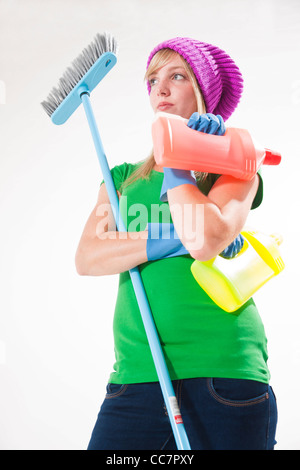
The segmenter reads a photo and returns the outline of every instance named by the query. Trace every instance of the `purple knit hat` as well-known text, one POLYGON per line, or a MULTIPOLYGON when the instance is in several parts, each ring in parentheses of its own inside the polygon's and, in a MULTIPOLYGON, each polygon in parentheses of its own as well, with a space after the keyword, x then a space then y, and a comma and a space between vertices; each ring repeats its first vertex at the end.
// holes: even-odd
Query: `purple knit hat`
MULTIPOLYGON (((188 38, 176 37, 176 38, 165 41, 155 47, 148 58, 147 69, 153 56, 160 50, 166 48, 172 49, 181 55, 190 65, 195 75, 204 98, 207 113, 219 114, 223 117, 224 121, 228 119, 238 105, 242 94, 243 86, 243 80, 242 75, 238 67, 226 52, 213 45, 188 38)), ((151 89, 149 82, 147 83, 149 94, 151 89)))

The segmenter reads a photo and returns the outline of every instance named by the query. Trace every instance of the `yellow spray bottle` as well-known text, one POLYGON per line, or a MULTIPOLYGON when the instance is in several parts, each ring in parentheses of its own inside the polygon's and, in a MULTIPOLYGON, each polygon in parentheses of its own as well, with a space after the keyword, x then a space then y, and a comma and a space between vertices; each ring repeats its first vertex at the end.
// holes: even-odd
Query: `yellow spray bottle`
POLYGON ((195 260, 191 267, 192 274, 198 283, 217 305, 227 312, 234 312, 244 304, 261 287, 269 280, 280 273, 284 268, 284 264, 279 250, 279 246, 282 242, 282 237, 276 234, 268 235, 258 231, 248 231, 246 230, 241 232, 244 238, 244 245, 241 251, 232 259, 228 259, 218 256, 209 261, 203 262, 195 260))

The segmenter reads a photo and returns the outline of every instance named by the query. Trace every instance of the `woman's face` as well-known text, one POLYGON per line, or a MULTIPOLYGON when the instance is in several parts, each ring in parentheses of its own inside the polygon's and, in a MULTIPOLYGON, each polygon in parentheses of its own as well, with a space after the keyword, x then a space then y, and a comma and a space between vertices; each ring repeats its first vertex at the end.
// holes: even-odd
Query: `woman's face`
POLYGON ((179 115, 184 118, 189 119, 192 114, 197 111, 197 102, 192 83, 189 79, 186 72, 180 55, 176 54, 166 65, 162 67, 148 77, 151 88, 150 97, 150 103, 155 113, 161 111, 173 114, 179 115))

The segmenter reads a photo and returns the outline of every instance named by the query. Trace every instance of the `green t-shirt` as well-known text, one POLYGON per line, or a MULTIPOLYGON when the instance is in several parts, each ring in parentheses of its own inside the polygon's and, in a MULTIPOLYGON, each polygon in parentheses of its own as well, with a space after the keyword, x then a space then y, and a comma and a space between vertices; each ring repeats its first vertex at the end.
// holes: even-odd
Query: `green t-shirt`
MULTIPOLYGON (((269 373, 267 365, 267 342, 263 325, 253 299, 251 299, 233 314, 227 313, 217 306, 201 288, 194 278, 190 269, 193 259, 189 254, 145 263, 139 266, 141 275, 165 357, 171 380, 187 378, 206 377, 215 377, 249 379, 269 383, 269 373)), ((113 324, 116 363, 109 379, 110 383, 129 383, 152 382, 158 380, 129 272, 120 273, 118 292, 113 324)), ((137 231, 144 230, 148 222, 167 222, 166 217, 167 212, 172 222, 168 203, 162 203, 159 198, 164 174, 153 170, 148 180, 138 180, 121 190, 120 211, 128 231, 137 231)), ((125 163, 112 169, 112 174, 117 191, 123 182, 139 165, 125 163)), ((207 194, 218 175, 210 175, 206 182, 200 189, 207 194)), ((252 207, 258 207, 262 198, 262 181, 260 177, 261 183, 252 207)))

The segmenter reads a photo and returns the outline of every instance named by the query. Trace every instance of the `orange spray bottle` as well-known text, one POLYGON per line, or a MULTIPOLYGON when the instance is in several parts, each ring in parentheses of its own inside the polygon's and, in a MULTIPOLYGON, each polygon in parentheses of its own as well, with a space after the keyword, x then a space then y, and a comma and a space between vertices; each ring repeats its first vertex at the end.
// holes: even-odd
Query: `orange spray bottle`
POLYGON ((212 135, 190 129, 187 125, 188 121, 179 116, 166 113, 157 113, 152 126, 152 134, 155 160, 158 165, 166 167, 220 174, 228 174, 240 179, 251 180, 262 164, 269 165, 278 165, 282 159, 280 154, 262 147, 252 139, 248 131, 244 129, 234 128, 228 128, 223 136, 212 135))

